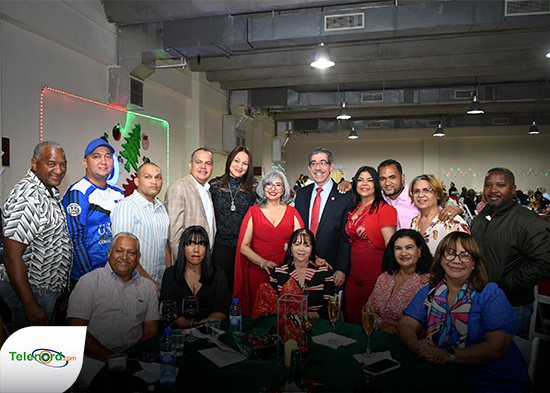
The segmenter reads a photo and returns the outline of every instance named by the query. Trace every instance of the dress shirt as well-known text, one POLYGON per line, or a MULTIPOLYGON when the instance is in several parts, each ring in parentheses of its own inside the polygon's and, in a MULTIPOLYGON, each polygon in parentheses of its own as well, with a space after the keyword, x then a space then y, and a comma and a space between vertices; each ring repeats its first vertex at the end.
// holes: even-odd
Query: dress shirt
POLYGON ((144 270, 159 284, 161 284, 163 275, 166 268, 166 246, 168 238, 169 228, 169 219, 166 207, 157 197, 153 203, 149 201, 135 189, 133 194, 116 205, 111 218, 113 236, 121 232, 129 232, 135 235, 140 241, 140 250, 141 254, 140 263, 144 270))
MULTIPOLYGON (((323 211, 334 183, 331 178, 327 183, 321 187, 323 190, 320 195, 321 199, 321 202, 319 214, 319 223, 321 222, 323 211)), ((309 219, 308 228, 311 228, 311 223, 312 211, 315 199, 317 195, 317 189, 319 188, 316 183, 313 187, 313 193, 312 191, 309 207, 309 219)))
POLYGON ((206 213, 206 216, 209 227, 209 243, 212 250, 214 246, 214 232, 215 234, 214 225, 214 211, 210 193, 209 192, 210 184, 206 181, 204 186, 202 185, 193 177, 198 189, 200 197, 206 213))
POLYGON ((409 228, 409 224, 412 218, 420 214, 419 210, 414 204, 411 200, 409 193, 409 187, 407 183, 403 183, 403 189, 399 196, 394 200, 387 196, 383 192, 383 197, 386 202, 391 205, 397 210, 398 218, 397 226, 397 230, 401 229, 405 229, 409 228))

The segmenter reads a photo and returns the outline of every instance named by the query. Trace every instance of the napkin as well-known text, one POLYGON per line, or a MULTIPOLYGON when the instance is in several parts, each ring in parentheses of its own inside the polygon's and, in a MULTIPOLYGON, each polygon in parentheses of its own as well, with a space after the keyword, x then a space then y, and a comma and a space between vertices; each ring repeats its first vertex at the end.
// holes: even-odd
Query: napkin
POLYGON ((364 365, 369 365, 384 359, 396 360, 392 358, 390 351, 385 351, 383 352, 378 352, 374 353, 374 356, 370 357, 366 357, 361 354, 356 354, 352 356, 356 359, 356 360, 364 365))
POLYGON ((223 349, 223 350, 217 347, 197 351, 217 365, 219 368, 242 361, 247 359, 247 357, 238 352, 231 349, 223 349))
MULTIPOLYGON (((134 376, 138 377, 142 379, 147 383, 154 383, 160 379, 160 364, 153 362, 143 362, 139 362, 143 369, 135 373, 134 376)), ((176 378, 179 370, 176 366, 176 378)))
POLYGON ((316 344, 324 345, 336 350, 341 346, 346 346, 355 342, 357 340, 340 335, 330 332, 321 335, 313 336, 312 338, 313 342, 318 343, 316 344), (339 340, 334 343, 328 342, 332 338, 339 340))

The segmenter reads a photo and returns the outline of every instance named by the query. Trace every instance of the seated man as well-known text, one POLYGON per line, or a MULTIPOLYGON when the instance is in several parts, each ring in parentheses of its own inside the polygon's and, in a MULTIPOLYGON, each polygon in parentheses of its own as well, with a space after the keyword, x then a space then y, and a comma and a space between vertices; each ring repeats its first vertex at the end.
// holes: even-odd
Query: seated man
MULTIPOLYGON (((120 352, 137 343, 156 335, 158 330, 158 301, 156 288, 153 282, 140 276, 135 270, 140 258, 138 238, 127 232, 120 232, 114 237, 108 252, 108 264, 101 268, 92 271, 82 276, 71 294, 67 314, 69 326, 87 326, 83 372, 87 373, 86 369, 88 365, 95 363, 102 366, 110 355, 120 352), (86 361, 86 357, 98 360, 102 363, 86 361)), ((87 377, 80 375, 89 384, 93 375, 87 377)), ((97 370, 89 372, 95 374, 101 368, 91 366, 97 370)))

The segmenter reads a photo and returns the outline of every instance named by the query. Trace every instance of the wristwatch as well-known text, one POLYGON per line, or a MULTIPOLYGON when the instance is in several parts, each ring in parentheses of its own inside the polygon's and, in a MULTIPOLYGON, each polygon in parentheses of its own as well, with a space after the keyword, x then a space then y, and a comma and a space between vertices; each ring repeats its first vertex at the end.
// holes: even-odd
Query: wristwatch
POLYGON ((446 351, 450 358, 449 362, 454 364, 456 355, 454 349, 449 347, 450 348, 446 348, 446 351))

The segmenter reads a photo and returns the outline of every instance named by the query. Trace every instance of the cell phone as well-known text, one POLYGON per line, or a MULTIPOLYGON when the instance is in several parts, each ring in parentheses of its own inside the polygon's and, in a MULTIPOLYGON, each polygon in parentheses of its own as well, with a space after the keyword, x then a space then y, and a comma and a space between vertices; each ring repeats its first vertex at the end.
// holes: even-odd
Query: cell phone
POLYGON ((126 354, 130 360, 135 360, 147 362, 153 362, 157 361, 159 357, 159 353, 149 352, 128 351, 126 354))
POLYGON ((396 369, 400 368, 400 363, 392 359, 383 359, 381 360, 363 367, 364 372, 374 376, 381 375, 396 369))

